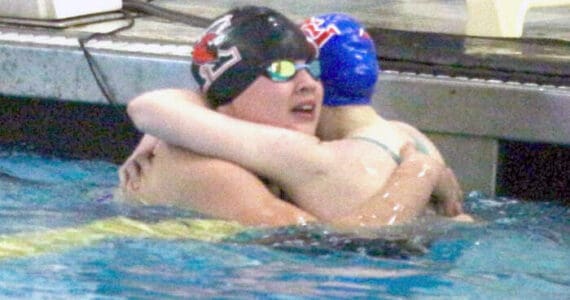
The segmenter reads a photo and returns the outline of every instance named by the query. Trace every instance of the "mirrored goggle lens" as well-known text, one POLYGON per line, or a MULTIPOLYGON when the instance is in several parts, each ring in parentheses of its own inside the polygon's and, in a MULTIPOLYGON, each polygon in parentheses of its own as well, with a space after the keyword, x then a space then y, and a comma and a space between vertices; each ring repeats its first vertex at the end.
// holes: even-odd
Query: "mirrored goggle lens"
POLYGON ((295 64, 294 62, 286 60, 273 61, 267 68, 266 71, 267 75, 270 79, 274 81, 281 82, 289 80, 294 77, 299 70, 306 69, 312 77, 318 80, 321 74, 320 62, 318 60, 314 60, 308 63, 304 64, 295 64))

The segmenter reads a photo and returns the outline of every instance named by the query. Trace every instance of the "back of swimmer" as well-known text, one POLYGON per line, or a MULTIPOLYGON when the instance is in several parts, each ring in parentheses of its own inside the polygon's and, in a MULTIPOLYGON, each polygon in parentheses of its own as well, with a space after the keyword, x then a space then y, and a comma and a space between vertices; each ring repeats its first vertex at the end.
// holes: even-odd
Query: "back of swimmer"
MULTIPOLYGON (((317 136, 324 140, 351 139, 373 144, 388 152, 396 162, 400 162, 399 153, 406 144, 413 144, 418 151, 426 154, 445 165, 444 159, 435 145, 419 130, 407 123, 387 120, 381 117, 371 105, 373 93, 378 79, 379 67, 375 44, 360 22, 348 15, 340 13, 331 13, 312 17, 306 20, 301 27, 305 34, 317 49, 321 67, 321 79, 324 89, 323 109, 317 131, 317 136)), ((461 201, 463 194, 454 173, 450 168, 447 168, 433 191, 432 197, 446 200, 435 205, 439 213, 449 216, 454 216, 462 212, 461 201)))
POLYGON ((389 152, 395 161, 399 162, 399 150, 407 143, 413 143, 420 152, 429 153, 439 160, 443 161, 436 147, 420 132, 410 125, 402 122, 389 121, 382 118, 371 105, 380 67, 378 62, 376 49, 373 41, 360 22, 348 15, 340 13, 331 13, 312 17, 306 20, 301 27, 303 31, 318 50, 321 67, 321 80, 325 90, 321 119, 316 133, 322 140, 331 140, 343 138, 352 138, 375 144, 389 152))

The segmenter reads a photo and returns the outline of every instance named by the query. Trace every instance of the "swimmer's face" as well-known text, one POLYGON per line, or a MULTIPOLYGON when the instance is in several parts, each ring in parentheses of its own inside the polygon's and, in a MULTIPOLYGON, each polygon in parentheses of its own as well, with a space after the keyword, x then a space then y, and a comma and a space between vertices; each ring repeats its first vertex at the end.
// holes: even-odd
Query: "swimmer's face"
MULTIPOLYGON (((275 82, 265 76, 260 76, 243 92, 231 102, 225 105, 218 107, 218 111, 244 120, 286 128, 302 132, 307 134, 314 135, 321 111, 323 96, 323 88, 321 82, 313 78, 306 69, 300 69, 291 80, 280 82, 275 82)), ((297 63, 304 63, 304 61, 297 61, 297 63)))

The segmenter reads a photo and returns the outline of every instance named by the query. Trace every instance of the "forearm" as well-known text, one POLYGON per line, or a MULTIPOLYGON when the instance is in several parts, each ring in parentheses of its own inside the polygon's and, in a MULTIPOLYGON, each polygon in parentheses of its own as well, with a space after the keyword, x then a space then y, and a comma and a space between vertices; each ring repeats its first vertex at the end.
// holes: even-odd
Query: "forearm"
MULTIPOLYGON (((454 173, 450 168, 446 168, 443 172, 433 191, 432 198, 434 207, 439 215, 450 217, 463 213, 462 203, 463 199, 463 193, 460 185, 454 173)), ((444 159, 440 152, 432 141, 418 129, 406 123, 396 121, 392 121, 397 127, 411 137, 418 143, 422 145, 422 147, 430 157, 445 165, 444 159)))
POLYGON ((370 199, 356 210, 334 222, 333 225, 344 228, 384 226, 404 223, 423 213, 426 207, 438 179, 440 170, 439 167, 419 160, 409 160, 403 162, 396 170, 380 193, 370 199))
POLYGON ((208 114, 212 112, 205 108, 199 95, 193 93, 180 90, 160 90, 143 94, 130 101, 127 107, 127 112, 136 127, 143 133, 152 135, 170 144, 184 147, 187 145, 193 145, 190 141, 194 131, 200 132, 204 124, 197 122, 191 128, 186 121, 187 118, 199 117, 203 114, 208 114))

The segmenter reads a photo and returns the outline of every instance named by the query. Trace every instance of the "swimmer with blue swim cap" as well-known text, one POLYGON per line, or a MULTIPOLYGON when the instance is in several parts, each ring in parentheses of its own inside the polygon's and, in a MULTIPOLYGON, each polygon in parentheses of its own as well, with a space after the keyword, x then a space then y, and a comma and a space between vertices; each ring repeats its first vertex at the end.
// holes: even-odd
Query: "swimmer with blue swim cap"
POLYGON ((322 72, 321 77, 325 92, 323 113, 318 134, 321 138, 328 139, 348 138, 359 139, 373 143, 389 152, 396 162, 400 161, 398 153, 403 145, 407 143, 413 143, 424 152, 432 152, 437 160, 444 161, 434 145, 422 134, 408 125, 402 123, 388 122, 377 115, 371 105, 380 67, 374 43, 370 36, 360 22, 348 15, 340 13, 332 13, 312 17, 306 20, 301 27, 304 32, 314 43, 318 49, 322 72), (409 136, 406 132, 401 132, 403 127, 408 132, 413 132, 413 136, 409 136), (389 132, 384 137, 378 136, 380 132, 389 132), (368 126, 378 127, 364 132, 368 126), (392 126, 402 127, 390 130, 392 126), (423 143, 419 143, 416 139, 420 139, 423 143), (423 142, 429 144, 424 147, 423 142))
MULTIPOLYGON (((396 162, 400 162, 399 153, 404 145, 411 144, 415 146, 417 150, 427 154, 444 164, 443 157, 433 143, 421 132, 408 124, 401 122, 384 120, 372 107, 372 98, 377 82, 380 68, 374 42, 366 31, 363 25, 351 16, 340 13, 332 13, 312 17, 306 20, 301 28, 318 48, 319 56, 321 63, 321 78, 325 91, 323 111, 317 133, 319 137, 329 140, 343 138, 357 139, 374 144, 387 151, 396 162)), ((438 208, 443 215, 453 216, 462 212, 459 202, 462 198, 462 192, 451 169, 447 168, 445 181, 448 186, 434 192, 447 194, 438 196, 445 198, 455 198, 456 201, 447 202, 446 207, 438 208)))

